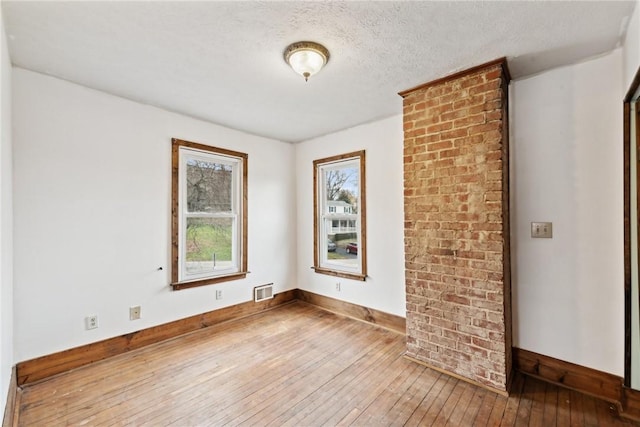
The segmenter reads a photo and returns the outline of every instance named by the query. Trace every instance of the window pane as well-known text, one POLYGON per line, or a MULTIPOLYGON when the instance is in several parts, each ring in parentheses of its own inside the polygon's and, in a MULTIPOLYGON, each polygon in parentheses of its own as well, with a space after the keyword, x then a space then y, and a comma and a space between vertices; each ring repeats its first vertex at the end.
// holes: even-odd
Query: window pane
POLYGON ((232 212, 232 165, 191 158, 187 160, 186 184, 187 188, 187 212, 232 212))
POLYGON ((363 181, 365 173, 365 152, 363 150, 313 161, 314 167, 314 199, 316 207, 314 218, 314 228, 316 232, 314 239, 314 267, 316 272, 365 281, 366 277, 366 227, 365 200, 366 188, 363 181))
POLYGON ((352 269, 358 267, 358 236, 355 219, 357 215, 359 179, 359 169, 351 164, 323 169, 324 177, 326 202, 325 203, 326 220, 327 244, 327 261, 336 268, 344 267, 352 269))
POLYGON ((349 233, 344 233, 328 234, 327 239, 327 260, 333 264, 338 264, 345 267, 353 268, 358 266, 358 240, 357 233, 353 232, 349 233))
POLYGON ((247 272, 247 184, 246 180, 247 154, 230 150, 173 138, 172 143, 172 234, 171 256, 172 260, 171 284, 175 290, 195 287, 244 278, 247 272))
POLYGON ((187 218, 186 249, 186 262, 185 266, 187 274, 195 274, 233 267, 232 259, 233 247, 232 243, 234 218, 187 218))
POLYGON ((343 167, 326 170, 324 179, 326 200, 325 206, 327 210, 324 212, 337 215, 356 214, 357 210, 359 193, 359 172, 357 167, 343 167))

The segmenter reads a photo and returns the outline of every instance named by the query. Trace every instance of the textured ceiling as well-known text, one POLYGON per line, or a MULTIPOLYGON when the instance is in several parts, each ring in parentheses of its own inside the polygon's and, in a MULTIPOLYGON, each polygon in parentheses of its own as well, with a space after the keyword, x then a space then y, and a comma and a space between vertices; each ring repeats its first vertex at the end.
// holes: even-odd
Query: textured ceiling
POLYGON ((296 142, 402 112, 399 91, 506 55, 514 79, 610 51, 619 43, 636 2, 507 2, 169 2, 165 1, 149 2, 30 2, 1 1, 12 61, 17 66, 73 81, 83 85, 262 136, 290 142, 296 142), (281 55, 288 44, 304 39, 323 43, 332 53, 327 67, 306 83, 285 64, 281 55))

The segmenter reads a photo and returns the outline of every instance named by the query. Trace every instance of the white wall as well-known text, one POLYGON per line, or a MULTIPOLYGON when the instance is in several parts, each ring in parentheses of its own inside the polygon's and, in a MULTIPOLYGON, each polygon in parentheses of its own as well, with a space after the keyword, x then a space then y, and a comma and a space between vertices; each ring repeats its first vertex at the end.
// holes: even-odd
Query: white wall
POLYGON ((511 138, 512 160, 511 171, 514 346, 621 376, 624 362, 623 219, 622 84, 622 55, 620 48, 609 55, 586 62, 549 71, 533 77, 511 82, 511 138), (531 239, 530 221, 553 221, 553 239, 531 239))
POLYGON ((404 257, 403 234, 403 134, 402 115, 389 118, 303 142, 296 146, 296 165, 298 212, 298 266, 297 270, 298 288, 404 317, 405 313, 404 257), (367 259, 369 276, 365 282, 334 277, 316 273, 311 269, 313 262, 313 160, 350 152, 366 149, 367 259), (341 292, 336 290, 336 282, 341 282, 341 292))
POLYGON ((295 288, 296 200, 294 173, 294 147, 289 144, 250 135, 137 103, 19 68, 13 68, 13 81, 15 248, 15 358, 17 362, 238 303, 252 300, 252 287, 273 282, 275 292, 295 288), (248 153, 249 274, 246 279, 180 291, 170 291, 170 197, 171 137, 175 137, 248 153), (83 318, 93 314, 99 315, 99 329, 86 331, 83 318), (128 311, 132 305, 142 305, 142 320, 129 322, 128 311), (223 300, 215 301, 215 289, 223 290, 223 300))
POLYGON ((624 69, 623 88, 625 95, 640 65, 640 0, 636 0, 634 11, 629 21, 626 35, 623 46, 623 65, 624 69))
MULTIPOLYGON (((11 129, 9 116, 11 70, 7 65, 5 36, 2 30, 2 199, 1 330, 1 375, 4 399, 10 365, 20 361, 248 300, 253 286, 274 281, 277 292, 295 287, 401 316, 405 316, 402 171, 402 119, 400 115, 311 140, 294 146, 242 133, 126 100, 21 69, 13 68, 14 115, 15 307, 11 303, 11 225, 11 162, 11 129), (177 137, 249 152, 249 269, 252 273, 245 280, 175 292, 169 290, 170 137, 177 137), (338 279, 313 272, 312 160, 361 149, 367 150, 368 281, 338 279), (84 331, 83 317, 98 313, 101 328, 84 331), (128 321, 128 306, 142 304, 142 320, 128 321), (225 299, 216 302, 213 290, 222 288, 225 299), (11 356, 13 335, 15 339, 15 358, 11 356), (335 289, 336 280, 342 284, 340 293, 335 289), (13 309, 15 328, 10 327, 13 309)), ((623 373, 622 202, 621 99, 640 61, 640 7, 636 6, 622 52, 513 82, 511 96, 513 297, 515 346, 619 375, 623 373), (553 240, 529 238, 529 222, 554 221, 553 240)))
POLYGON ((8 50, 7 41, 0 8, 0 35, 1 39, 0 52, 0 95, 1 101, 0 110, 1 126, 0 143, 0 408, 5 408, 7 394, 13 363, 13 261, 12 247, 13 243, 12 206, 12 137, 11 114, 11 65, 8 50))

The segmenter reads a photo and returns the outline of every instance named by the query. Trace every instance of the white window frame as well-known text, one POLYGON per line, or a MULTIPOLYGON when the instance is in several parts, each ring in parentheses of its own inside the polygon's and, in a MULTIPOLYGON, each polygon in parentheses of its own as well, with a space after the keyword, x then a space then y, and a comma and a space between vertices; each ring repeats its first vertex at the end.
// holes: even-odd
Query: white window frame
POLYGON ((174 289, 181 289, 238 279, 246 277, 247 269, 246 245, 247 241, 246 207, 247 171, 247 154, 177 139, 173 139, 173 186, 172 195, 173 199, 172 214, 173 218, 172 247, 173 266, 172 271, 172 285, 174 289), (232 220, 232 244, 231 263, 216 266, 214 261, 212 270, 201 272, 191 273, 187 272, 186 256, 187 222, 188 218, 228 218, 232 220), (187 164, 189 160, 210 162, 232 166, 232 183, 231 212, 187 212, 187 185, 186 178, 187 164))
POLYGON ((367 275, 366 266, 366 209, 365 186, 365 153, 363 149, 362 151, 350 153, 314 161, 314 204, 315 208, 314 223, 314 270, 318 273, 365 281, 367 275), (326 184, 327 172, 348 168, 354 168, 358 169, 358 206, 357 213, 342 213, 332 212, 327 203, 326 184), (334 220, 343 221, 347 224, 351 221, 355 221, 355 229, 358 245, 357 262, 353 267, 330 259, 327 251, 329 230, 334 220))

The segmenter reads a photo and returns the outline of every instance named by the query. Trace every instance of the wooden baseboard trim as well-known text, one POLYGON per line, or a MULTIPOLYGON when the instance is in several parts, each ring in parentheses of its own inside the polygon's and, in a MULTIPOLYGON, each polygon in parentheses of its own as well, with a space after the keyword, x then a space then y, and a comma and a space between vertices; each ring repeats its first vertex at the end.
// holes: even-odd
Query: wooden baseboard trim
POLYGON ((7 394, 6 404, 3 417, 2 427, 12 427, 17 424, 17 410, 19 406, 19 390, 17 384, 16 368, 15 365, 12 369, 10 380, 9 387, 7 394))
POLYGON ((620 402, 620 397, 622 393, 622 379, 614 375, 550 357, 542 355, 518 348, 513 348, 513 358, 514 368, 524 373, 544 380, 551 383, 569 388, 614 403, 620 402))
POLYGON ((631 389, 623 386, 622 392, 623 391, 621 403, 622 412, 619 414, 622 416, 636 421, 640 421, 640 391, 631 389))
POLYGON ((296 300, 304 301, 330 311, 380 326, 404 334, 407 323, 404 318, 372 309, 301 290, 295 289, 278 294, 272 299, 257 303, 251 301, 224 308, 112 338, 18 363, 16 370, 17 386, 34 383, 64 372, 98 361, 207 327, 259 313, 296 300))
POLYGON ((275 295, 273 299, 266 300, 258 303, 250 301, 212 311, 112 338, 26 361, 18 363, 16 369, 17 386, 20 386, 42 380, 57 374, 142 347, 225 322, 256 314, 296 300, 296 290, 290 290, 275 295))
POLYGON ((406 319, 402 317, 362 306, 313 293, 308 291, 297 289, 297 299, 304 302, 314 305, 329 311, 359 320, 367 322, 402 334, 406 334, 406 319))
POLYGON ((624 387, 622 378, 615 375, 550 357, 513 347, 513 367, 523 373, 554 384, 578 391, 615 404, 620 416, 635 420, 640 420, 640 392, 624 387))

